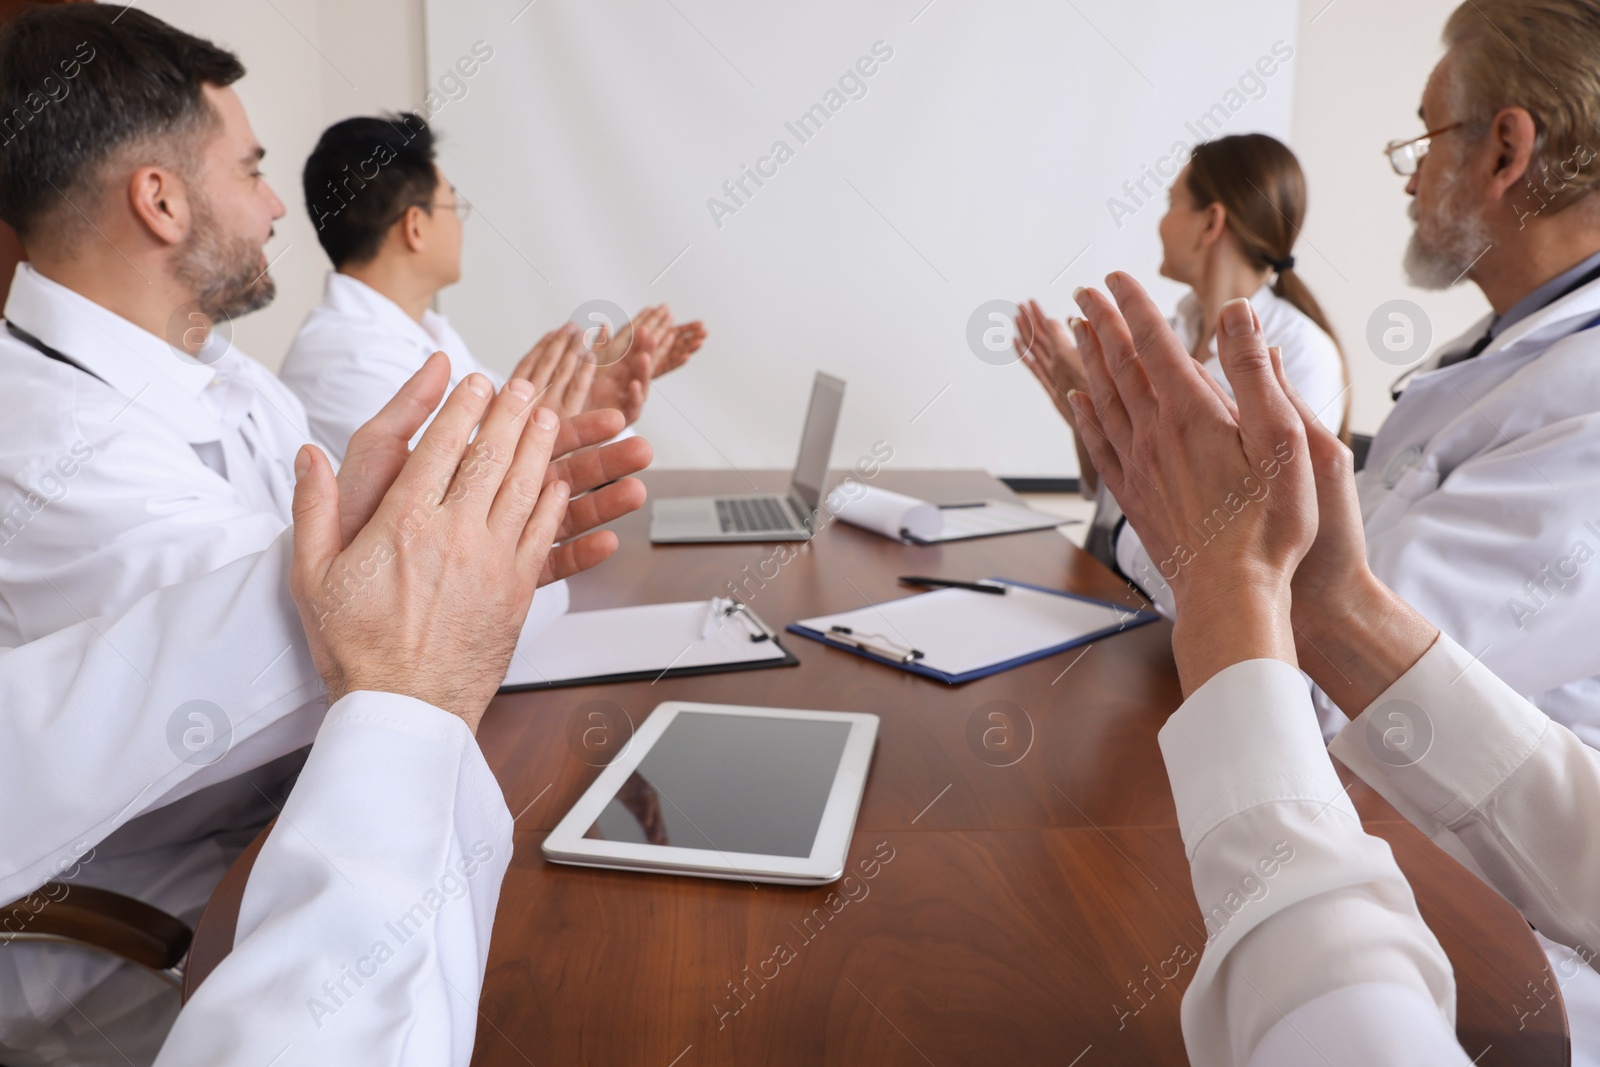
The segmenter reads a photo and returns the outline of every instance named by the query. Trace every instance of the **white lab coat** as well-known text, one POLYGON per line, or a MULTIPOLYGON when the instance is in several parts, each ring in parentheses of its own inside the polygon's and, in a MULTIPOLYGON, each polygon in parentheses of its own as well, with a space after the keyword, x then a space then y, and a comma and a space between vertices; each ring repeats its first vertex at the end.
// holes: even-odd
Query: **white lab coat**
POLYGON ((23 264, 18 266, 4 312, 7 319, 78 363, 90 373, 52 360, 0 328, 0 524, 0 646, 17 645, 95 616, 120 613, 150 589, 195 577, 268 546, 291 521, 293 459, 310 436, 299 400, 261 365, 233 349, 209 366, 181 356, 165 341, 23 264))
POLYGON ((262 1064, 360 1064, 372 1067, 464 1067, 471 1059, 478 1022, 477 1008, 499 890, 512 850, 512 817, 472 734, 459 719, 421 701, 388 693, 357 692, 330 708, 298 782, 254 865, 241 904, 233 951, 203 983, 180 1015, 156 1062, 159 1067, 258 1067, 262 1064))
MULTIPOLYGON (((498 787, 464 723, 416 700, 391 694, 355 693, 328 712, 306 766, 251 874, 242 903, 234 953, 202 985, 161 1053, 161 1064, 263 1063, 292 1046, 279 1063, 466 1064, 476 1029, 476 1009, 498 889, 511 853, 511 820, 498 787)), ((71 887, 89 883, 102 861, 95 844, 142 811, 172 802, 258 763, 322 717, 317 676, 287 614, 264 609, 283 598, 292 545, 286 532, 269 549, 199 578, 147 594, 120 618, 84 622, 0 655, 0 811, 0 899, 18 898, 51 877, 71 887), (234 743, 220 761, 206 768, 178 760, 167 748, 166 731, 172 708, 198 691, 231 709, 234 743), (262 669, 207 654, 219 647, 249 648, 254 635, 265 646, 285 640, 286 654, 262 669)), ((119 1035, 116 1049, 103 1037, 93 1062, 149 1061, 151 1042, 119 1035)), ((28 947, 14 942, 0 956, 28 947)))
POLYGON ((394 302, 356 278, 335 271, 328 274, 323 301, 310 312, 291 345, 279 372, 282 382, 302 400, 314 438, 337 460, 342 458, 353 432, 367 421, 415 374, 434 351, 444 351, 450 362, 450 390, 472 373, 483 374, 501 388, 506 378, 477 361, 446 317, 428 309, 419 324, 394 302))
MULTIPOLYGON (((1183 1001, 1183 1025, 1191 1060, 1198 1065, 1468 1063, 1453 1038, 1454 988, 1448 961, 1418 915, 1408 886, 1384 843, 1364 834, 1325 751, 1301 674, 1278 661, 1256 660, 1227 667, 1192 695, 1160 733, 1196 891, 1212 937, 1183 1001)), ((1430 837, 1467 863, 1547 936, 1593 959, 1600 913, 1600 755, 1508 687, 1462 646, 1442 635, 1422 658, 1335 737, 1330 750, 1430 837), (1383 739, 1398 708, 1432 737, 1417 759, 1399 758, 1383 739)), ((1513 1010, 1524 1016, 1541 1011, 1545 1002, 1532 996, 1513 1010)))
MULTIPOLYGON (((289 526, 294 454, 309 436, 300 402, 272 374, 235 350, 208 366, 183 356, 159 338, 21 264, 6 305, 6 318, 76 362, 82 370, 50 358, 0 331, 0 647, 40 641, 81 620, 120 616, 151 591, 196 579, 271 548, 289 526)), ((191 599, 187 611, 218 626, 187 629, 184 641, 167 636, 177 619, 147 616, 148 631, 120 631, 104 674, 86 675, 77 684, 109 695, 67 734, 47 718, 19 730, 3 754, 8 813, 27 812, 15 848, 0 849, 0 901, 24 895, 52 876, 74 846, 93 850, 94 860, 81 866, 80 883, 126 892, 192 923, 235 854, 276 811, 326 706, 287 587, 286 562, 264 583, 250 584, 246 603, 191 599), (151 733, 136 735, 125 711, 127 683, 143 684, 138 650, 173 675, 169 699, 151 733), (183 747, 192 729, 210 729, 221 759, 191 776, 179 756, 208 759, 183 747), (285 668, 293 678, 287 690, 273 685, 285 668), (161 784, 182 770, 175 794, 161 784), (173 804, 204 784, 206 795, 173 804)), ((0 1062, 85 1062, 106 1047, 97 1030, 124 1027, 113 1063, 163 1029, 157 988, 104 954, 67 946, 16 943, 0 954, 0 1062), (93 990, 105 1019, 87 1026, 75 1008, 93 990)), ((542 590, 524 632, 535 632, 567 607, 565 586, 542 590)), ((39 671, 73 679, 71 664, 45 663, 39 671)), ((22 711, 7 702, 8 729, 22 711)))
MULTIPOLYGON (((1417 911, 1412 892, 1384 842, 1366 835, 1327 754, 1303 678, 1297 670, 1277 660, 1252 660, 1225 668, 1190 696, 1158 734, 1205 928, 1169 964, 1174 972, 1194 967, 1182 1005, 1183 1032, 1191 1063, 1198 1067, 1286 1067, 1314 1063, 1338 1067, 1397 1067, 1415 1064, 1467 1064, 1454 1037, 1455 989, 1450 962, 1417 911)), ((1126 1015, 1142 1012, 1144 1000, 1130 995, 1120 1010, 1126 1015)))
MULTIPOLYGON (((1591 745, 1600 745, 1600 564, 1600 485, 1600 330, 1589 328, 1600 315, 1600 282, 1593 282, 1509 327, 1476 358, 1435 370, 1442 355, 1469 347, 1488 327, 1485 319, 1430 359, 1409 384, 1372 444, 1365 467, 1357 476, 1371 568, 1378 577, 1535 705, 1591 745)), ((1323 697, 1324 723, 1343 721, 1323 697)))
MULTIPOLYGON (((21 897, 49 879, 91 885, 108 835, 199 798, 314 734, 317 742, 250 877, 242 903, 234 953, 203 985, 162 1050, 160 1064, 264 1063, 292 1046, 280 1063, 466 1064, 472 1051, 477 1000, 500 881, 511 853, 511 822, 504 800, 471 735, 458 719, 406 697, 352 693, 324 717, 324 693, 286 595, 293 532, 285 531, 268 549, 195 579, 150 592, 119 618, 86 621, 0 655, 0 811, 0 901, 21 897), (228 709, 233 743, 216 762, 206 766, 181 761, 167 746, 172 709, 198 692, 228 709), (281 657, 220 656, 218 649, 265 650, 283 642, 281 657)), ((165 1033, 120 1035, 115 1050, 101 1038, 96 1058, 73 1049, 71 1062, 149 1062, 165 1033)), ((29 946, 13 942, 0 959, 29 946)))

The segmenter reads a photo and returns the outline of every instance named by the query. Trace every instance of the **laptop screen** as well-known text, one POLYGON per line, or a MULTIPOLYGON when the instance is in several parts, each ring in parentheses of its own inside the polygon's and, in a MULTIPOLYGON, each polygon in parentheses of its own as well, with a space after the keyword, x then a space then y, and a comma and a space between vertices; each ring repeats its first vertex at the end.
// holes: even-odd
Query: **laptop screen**
POLYGON ((811 514, 816 512, 826 483, 835 433, 845 388, 843 380, 818 371, 815 378, 791 489, 811 514))

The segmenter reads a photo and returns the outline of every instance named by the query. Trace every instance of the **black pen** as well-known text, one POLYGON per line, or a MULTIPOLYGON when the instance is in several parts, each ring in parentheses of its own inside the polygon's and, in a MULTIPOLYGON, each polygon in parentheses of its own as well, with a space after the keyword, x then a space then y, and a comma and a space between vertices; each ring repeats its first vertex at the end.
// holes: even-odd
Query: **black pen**
POLYGON ((1005 585, 970 582, 932 577, 912 576, 900 576, 899 581, 903 584, 939 588, 956 588, 1004 596, 1008 591, 1005 585))
POLYGON ((963 509, 984 508, 988 506, 988 501, 977 501, 975 502, 954 503, 940 504, 936 506, 940 509, 946 510, 955 509, 963 509))

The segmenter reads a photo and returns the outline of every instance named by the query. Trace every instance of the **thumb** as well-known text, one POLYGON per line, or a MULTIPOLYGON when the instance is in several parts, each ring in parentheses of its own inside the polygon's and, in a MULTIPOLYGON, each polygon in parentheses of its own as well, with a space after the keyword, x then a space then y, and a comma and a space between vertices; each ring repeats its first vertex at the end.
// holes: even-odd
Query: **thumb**
POLYGON ((1287 378, 1282 365, 1280 348, 1272 348, 1270 352, 1275 373, 1285 394, 1288 398, 1303 426, 1309 452, 1316 470, 1331 474, 1353 469, 1353 455, 1346 444, 1323 424, 1318 413, 1313 411, 1303 397, 1287 378))
POLYGON ((293 500, 293 576, 295 588, 300 595, 309 594, 319 586, 342 548, 338 484, 329 462, 320 449, 309 444, 303 446, 296 458, 295 469, 297 478, 293 500))
POLYGON ((1299 422, 1299 418, 1287 399, 1277 375, 1257 316, 1247 299, 1239 298, 1225 304, 1219 317, 1217 336, 1219 360, 1234 393, 1239 431, 1248 451, 1253 451, 1252 445, 1271 449, 1273 439, 1281 437, 1285 427, 1299 422))

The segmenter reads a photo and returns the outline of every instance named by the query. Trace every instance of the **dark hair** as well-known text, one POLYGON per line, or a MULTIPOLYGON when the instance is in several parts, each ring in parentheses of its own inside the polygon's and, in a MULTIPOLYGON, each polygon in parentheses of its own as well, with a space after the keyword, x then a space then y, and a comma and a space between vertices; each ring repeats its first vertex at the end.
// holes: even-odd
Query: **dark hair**
MULTIPOLYGON (((1350 383, 1348 362, 1321 307, 1294 270, 1292 249, 1301 231, 1307 207, 1306 180, 1297 159, 1288 147, 1266 134, 1232 135, 1197 145, 1190 157, 1187 184, 1198 210, 1219 202, 1226 210, 1227 224, 1245 253, 1259 268, 1272 268, 1277 272, 1272 291, 1298 309, 1334 340, 1346 386, 1350 383)), ((1348 443, 1349 403, 1338 434, 1348 443)))
POLYGON ((220 120, 203 96, 203 86, 227 87, 245 74, 237 56, 136 9, 95 3, 30 7, 0 32, 0 217, 26 241, 72 192, 91 187, 104 163, 124 145, 155 141, 172 150, 174 166, 192 165, 197 133, 211 129, 220 120))
POLYGON ((368 262, 379 253, 388 230, 411 205, 432 212, 432 199, 438 185, 433 132, 419 113, 409 112, 384 118, 361 117, 344 120, 325 130, 303 168, 304 197, 319 240, 335 267, 368 262))

